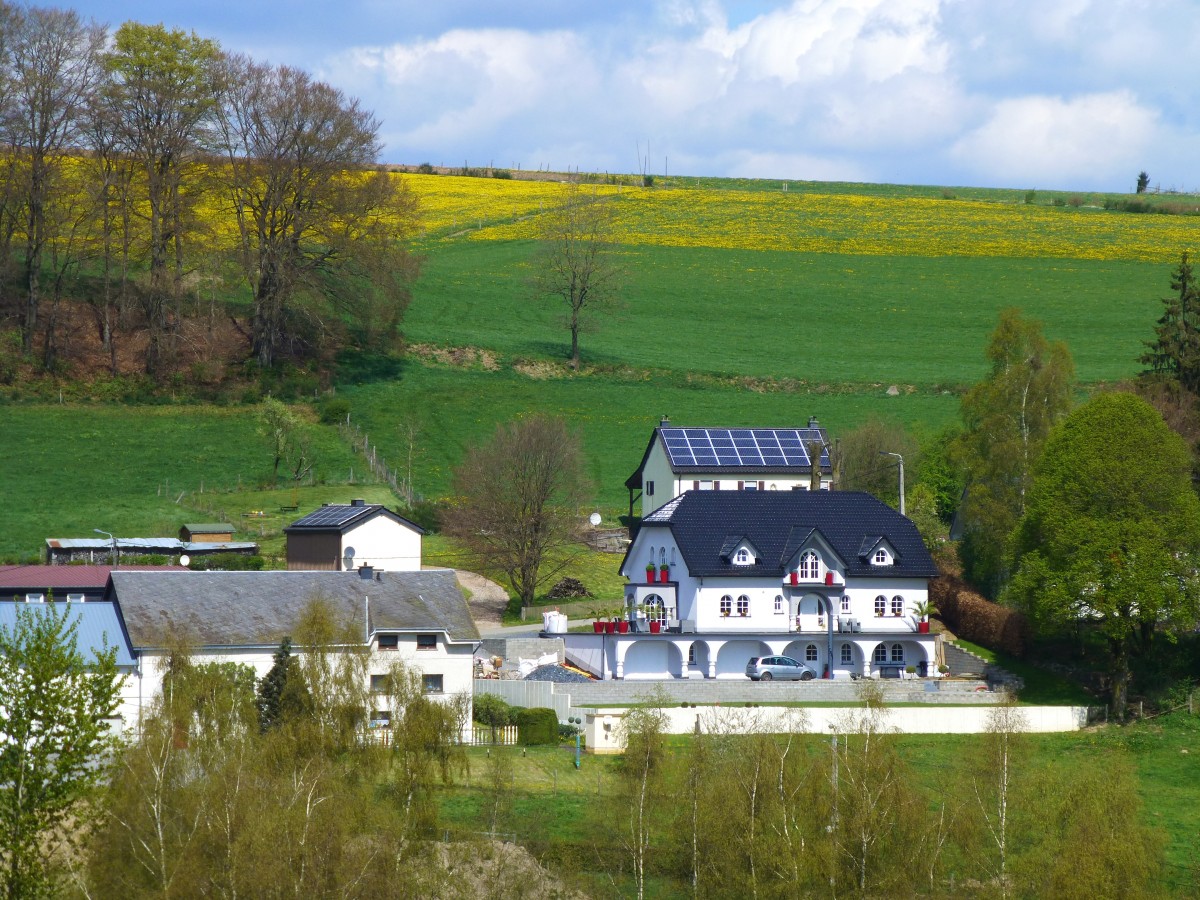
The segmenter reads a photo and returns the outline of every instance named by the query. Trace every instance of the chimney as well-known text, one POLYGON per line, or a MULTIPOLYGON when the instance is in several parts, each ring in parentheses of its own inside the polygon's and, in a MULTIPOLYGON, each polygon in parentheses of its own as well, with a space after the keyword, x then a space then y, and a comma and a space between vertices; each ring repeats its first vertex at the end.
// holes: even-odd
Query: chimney
POLYGON ((818 420, 816 416, 810 416, 808 423, 808 428, 815 429, 819 427, 818 420))
POLYGON ((363 565, 358 568, 359 576, 361 580, 368 581, 372 580, 374 576, 374 571, 372 566, 368 565, 363 565))
POLYGON ((358 498, 352 500, 350 505, 353 507, 361 507, 365 505, 364 499, 358 498))
POLYGON ((661 418, 659 427, 666 427, 670 426, 670 421, 668 416, 665 413, 661 418))

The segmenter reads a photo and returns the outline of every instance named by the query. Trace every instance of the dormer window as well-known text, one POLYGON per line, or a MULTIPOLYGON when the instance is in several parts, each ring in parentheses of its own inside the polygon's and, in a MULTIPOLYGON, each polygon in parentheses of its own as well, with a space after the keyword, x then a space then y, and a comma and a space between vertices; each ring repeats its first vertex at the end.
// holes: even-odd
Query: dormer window
POLYGON ((30 603, 41 603, 45 602, 45 595, 41 593, 27 593, 25 596, 25 602, 30 603))
POLYGON ((817 580, 820 576, 820 556, 814 551, 810 550, 802 554, 800 558, 798 571, 800 579, 805 580, 817 580))
POLYGON ((871 564, 879 566, 889 566, 893 564, 892 554, 884 547, 879 547, 873 553, 871 559, 871 564))
POLYGON ((742 548, 736 551, 734 562, 738 565, 749 565, 754 563, 749 551, 745 548, 742 548))

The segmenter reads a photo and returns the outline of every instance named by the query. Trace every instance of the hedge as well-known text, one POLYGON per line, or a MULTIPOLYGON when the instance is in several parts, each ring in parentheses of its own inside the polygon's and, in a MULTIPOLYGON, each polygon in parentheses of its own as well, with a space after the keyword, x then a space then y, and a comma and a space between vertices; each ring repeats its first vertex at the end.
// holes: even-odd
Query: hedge
POLYGON ((945 575, 930 581, 930 600, 939 612, 939 616, 954 634, 970 642, 1017 657, 1023 656, 1030 637, 1028 620, 1020 612, 987 600, 974 591, 961 579, 955 576, 945 575))
POLYGON ((519 741, 523 745, 550 745, 557 744, 559 740, 559 727, 557 715, 553 709, 547 708, 525 708, 518 710, 516 717, 519 741))

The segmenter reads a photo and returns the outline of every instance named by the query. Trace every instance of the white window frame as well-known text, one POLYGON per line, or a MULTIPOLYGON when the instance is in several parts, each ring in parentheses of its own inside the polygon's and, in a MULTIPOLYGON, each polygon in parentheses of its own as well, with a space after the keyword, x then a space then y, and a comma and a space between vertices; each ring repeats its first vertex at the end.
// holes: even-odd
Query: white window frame
POLYGON ((891 563, 890 556, 885 548, 880 547, 876 550, 872 559, 872 565, 890 565, 891 563))
POLYGON ((887 600, 886 596, 881 594, 882 595, 877 595, 874 601, 874 617, 881 618, 885 616, 887 607, 887 600))
POLYGON ((876 664, 886 664, 888 661, 888 648, 886 644, 881 643, 873 650, 873 662, 876 664))
POLYGON ((891 613, 893 617, 899 617, 903 616, 904 606, 904 598, 900 595, 894 595, 891 600, 891 613))
POLYGON ((799 563, 799 578, 802 580, 819 580, 820 576, 821 557, 815 550, 807 550, 801 555, 799 563))
POLYGON ((737 613, 739 617, 745 617, 749 615, 750 601, 748 595, 739 595, 737 599, 737 613))
POLYGON ((721 597, 719 603, 719 608, 720 614, 723 618, 731 616, 733 605, 733 600, 732 596, 727 594, 721 597))
POLYGON ((776 594, 774 600, 774 612, 777 614, 784 614, 786 611, 784 605, 784 597, 780 594, 776 594))
POLYGON ((853 652, 850 644, 846 643, 842 643, 840 651, 840 659, 842 665, 852 665, 853 661, 853 652))
POLYGON ((903 644, 895 643, 891 647, 891 663, 903 663, 905 660, 903 644))
POLYGON ((849 595, 842 595, 840 608, 842 613, 849 613, 851 610, 850 599, 849 595))
POLYGON ((818 662, 818 650, 816 644, 810 642, 805 649, 805 662, 818 662))

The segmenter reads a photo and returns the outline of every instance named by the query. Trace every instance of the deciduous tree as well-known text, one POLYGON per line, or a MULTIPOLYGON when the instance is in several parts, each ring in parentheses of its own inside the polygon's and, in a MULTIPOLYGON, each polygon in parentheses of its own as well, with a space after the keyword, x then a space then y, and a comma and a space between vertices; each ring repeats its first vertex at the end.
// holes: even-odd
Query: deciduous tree
POLYGON ((383 345, 396 335, 416 271, 416 259, 404 246, 416 220, 416 202, 404 183, 381 171, 370 172, 379 151, 378 121, 353 98, 295 68, 263 66, 241 56, 227 61, 227 91, 219 110, 221 144, 227 158, 229 191, 238 223, 239 260, 254 300, 250 332, 252 357, 265 369, 275 364, 281 353, 335 329, 337 316, 348 315, 362 344, 383 345))
POLYGON ((1194 627, 1200 607, 1200 503, 1190 483, 1191 462, 1187 448, 1151 406, 1131 394, 1100 394, 1069 416, 1050 436, 1032 481, 1027 508, 1013 539, 1015 575, 1007 593, 1008 600, 1022 607, 1044 632, 1075 627, 1095 628, 1108 645, 1113 707, 1118 718, 1124 715, 1131 654, 1148 651, 1156 634, 1194 627))
POLYGON ((579 336, 597 312, 614 307, 619 297, 620 272, 613 254, 615 212, 612 200, 594 190, 573 182, 564 186, 560 204, 541 215, 538 221, 538 248, 535 254, 533 286, 537 296, 554 298, 566 305, 566 323, 571 337, 570 366, 577 370, 580 362, 579 336))
POLYGON ((1040 322, 1023 318, 1017 309, 1004 310, 986 348, 992 371, 963 398, 961 410, 965 428, 958 448, 967 477, 967 493, 960 513, 965 533, 961 552, 968 578, 986 593, 995 597, 1008 578, 1006 547, 1008 538, 1024 511, 1033 466, 1052 427, 1070 410, 1075 368, 1065 344, 1045 340, 1040 322))
POLYGON ((108 771, 113 744, 107 720, 116 712, 121 682, 115 664, 116 649, 98 647, 91 662, 78 645, 78 625, 68 605, 27 606, 18 603, 13 628, 0 627, 0 879, 7 897, 43 896, 51 894, 51 859, 66 846, 72 853, 92 816, 89 802, 108 771))
POLYGON ((579 509, 588 489, 579 439, 560 419, 536 415, 499 426, 488 444, 472 449, 454 474, 455 503, 445 514, 445 530, 460 540, 472 563, 484 572, 503 576, 524 605, 532 604, 539 586, 557 575, 567 563, 564 554, 580 535, 579 509))

